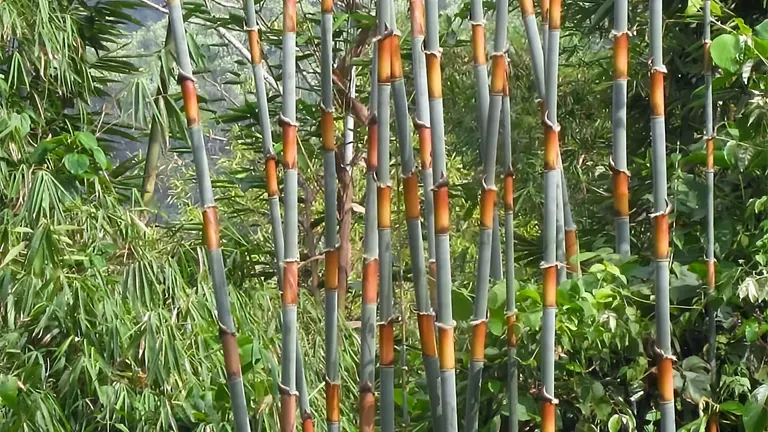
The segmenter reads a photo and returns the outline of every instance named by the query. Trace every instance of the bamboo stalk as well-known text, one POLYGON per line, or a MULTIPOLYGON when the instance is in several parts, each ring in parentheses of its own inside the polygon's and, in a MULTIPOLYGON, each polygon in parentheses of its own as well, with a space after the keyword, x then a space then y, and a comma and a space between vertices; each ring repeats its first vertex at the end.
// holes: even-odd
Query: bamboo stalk
POLYGON ((511 112, 508 81, 508 73, 505 77, 502 101, 502 110, 501 115, 503 144, 504 148, 505 162, 504 188, 503 199, 505 215, 505 249, 506 261, 505 265, 506 281, 506 307, 505 314, 507 327, 508 377, 507 385, 509 408, 508 432, 519 432, 519 414, 517 409, 518 399, 518 369, 516 353, 517 349, 517 328, 516 317, 517 313, 516 304, 515 276, 514 237, 514 182, 515 176, 511 132, 511 112))
POLYGON ((377 142, 378 138, 376 109, 378 98, 377 84, 378 66, 378 42, 374 42, 372 59, 370 103, 368 125, 368 143, 366 163, 367 168, 366 180, 364 230, 363 247, 364 251, 362 283, 361 342, 359 404, 359 431, 364 432, 375 432, 376 407, 374 386, 375 382, 376 320, 377 313, 378 279, 379 265, 378 256, 377 209, 377 192, 375 174, 377 170, 378 158, 377 142))
POLYGON ((394 35, 393 14, 390 10, 390 0, 378 0, 378 29, 379 33, 377 110, 378 128, 378 165, 376 173, 377 195, 380 299, 379 297, 379 337, 380 351, 379 356, 381 396, 380 403, 381 432, 395 432, 394 374, 395 350, 394 345, 394 328, 395 318, 394 314, 391 241, 391 191, 392 187, 390 179, 390 102, 392 71, 392 56, 393 46, 396 42, 394 35))
POLYGON ((544 169, 544 217, 542 233, 544 238, 543 247, 543 305, 541 347, 541 372, 543 385, 539 390, 539 397, 541 404, 541 432, 553 432, 556 427, 556 406, 558 402, 554 393, 555 335, 555 320, 557 309, 556 297, 557 287, 557 208, 557 186, 561 179, 558 168, 559 150, 557 110, 557 93, 561 12, 561 0, 551 0, 549 5, 548 33, 546 38, 545 83, 546 108, 545 127, 544 169))
POLYGON ((326 419, 328 431, 335 432, 339 430, 340 412, 340 392, 341 386, 339 370, 338 347, 338 280, 339 258, 337 231, 337 195, 335 154, 336 150, 333 99, 332 65, 333 61, 333 0, 322 0, 321 5, 321 111, 321 138, 323 150, 325 236, 325 275, 324 279, 325 291, 325 351, 326 373, 325 379, 326 405, 326 419))
POLYGON ((298 177, 297 154, 296 91, 296 0, 283 0, 283 93, 280 120, 283 138, 283 160, 285 172, 284 190, 285 232, 285 261, 283 281, 282 308, 282 336, 281 383, 279 387, 281 395, 280 427, 282 432, 294 432, 295 422, 297 386, 296 368, 298 289, 298 266, 299 262, 298 237, 298 177))
MULTIPOLYGON (((715 133, 713 119, 712 70, 712 60, 710 51, 711 43, 711 31, 710 27, 711 13, 711 0, 703 0, 703 36, 704 58, 705 96, 705 134, 707 159, 706 164, 707 194, 707 241, 706 250, 707 272, 707 291, 710 303, 707 309, 708 333, 708 356, 712 377, 712 385, 713 393, 717 395, 717 357, 716 342, 717 330, 715 314, 715 309, 712 302, 716 293, 716 264, 714 252, 715 239, 714 222, 714 141, 715 133)), ((719 422, 717 414, 711 414, 708 420, 707 432, 715 432, 719 431, 719 422)))
POLYGON ((199 115, 199 109, 195 84, 185 33, 182 9, 179 0, 170 0, 168 4, 170 25, 176 53, 177 64, 179 68, 178 81, 181 86, 188 131, 190 137, 203 217, 203 238, 206 246, 209 269, 215 294, 219 334, 223 349, 225 367, 227 376, 227 383, 230 394, 236 432, 249 432, 250 428, 248 411, 241 371, 235 324, 231 311, 224 264, 220 244, 217 210, 212 189, 207 157, 199 115))
MULTIPOLYGON (((418 178, 409 123, 408 101, 403 74, 398 30, 395 26, 393 38, 394 42, 391 57, 392 90, 395 108, 395 122, 400 153, 401 177, 404 191, 406 219, 411 265, 414 283, 421 350, 426 373, 432 420, 436 430, 441 430, 441 409, 439 379, 440 376, 435 335, 434 316, 431 309, 427 277, 425 269, 418 178)), ((416 85, 417 109, 416 123, 421 139, 429 139, 424 137, 425 127, 419 128, 418 115, 428 116, 428 103, 426 92, 426 68, 423 50, 424 28, 424 12, 422 0, 411 0, 411 9, 413 61, 416 85)), ((389 7, 394 11, 394 5, 391 1, 389 7)))
POLYGON ((451 284, 450 225, 449 197, 448 192, 449 182, 446 162, 440 55, 438 15, 438 0, 426 0, 426 17, 425 56, 426 59, 430 118, 434 164, 433 169, 433 185, 437 299, 438 356, 441 370, 441 398, 443 406, 443 430, 447 432, 456 432, 458 428, 456 394, 454 337, 455 324, 452 313, 451 284))
MULTIPOLYGON (((283 288, 284 248, 283 230, 280 209, 277 169, 277 158, 273 148, 272 133, 262 60, 262 52, 253 0, 245 0, 244 8, 252 70, 255 83, 260 125, 262 136, 262 146, 265 162, 266 191, 268 196, 269 216, 275 253, 276 269, 278 284, 278 288, 281 293, 283 288)), ((302 364, 303 360, 299 342, 297 337, 297 364, 298 390, 300 394, 300 408, 302 416, 302 429, 306 432, 314 429, 313 420, 306 391, 304 372, 302 364)))
POLYGON ((649 34, 651 51, 650 79, 651 87, 650 99, 651 107, 652 169, 653 177, 653 212, 651 216, 654 224, 654 247, 656 310, 656 341, 659 400, 659 410, 661 414, 661 432, 675 432, 675 417, 673 371, 674 356, 672 355, 670 327, 669 274, 670 257, 669 248, 669 214, 670 208, 667 196, 666 146, 665 127, 664 76, 667 72, 663 62, 662 17, 662 0, 650 0, 649 34))
POLYGON ((626 146, 628 59, 629 52, 628 47, 629 38, 628 27, 628 0, 616 0, 614 7, 613 55, 614 69, 612 119, 613 148, 610 166, 612 173, 614 220, 614 225, 616 234, 615 249, 622 257, 627 257, 631 254, 630 241, 629 196, 629 181, 630 175, 627 164, 627 151, 626 146))
POLYGON ((488 309, 488 295, 490 275, 494 220, 496 215, 496 198, 497 192, 495 184, 496 161, 501 109, 505 83, 507 74, 506 45, 508 14, 508 0, 496 0, 496 31, 492 56, 490 97, 488 107, 485 133, 485 146, 481 196, 480 201, 480 222, 479 247, 472 321, 471 358, 467 391, 467 402, 464 419, 464 431, 473 432, 477 430, 478 424, 480 392, 485 356, 484 357, 488 309))

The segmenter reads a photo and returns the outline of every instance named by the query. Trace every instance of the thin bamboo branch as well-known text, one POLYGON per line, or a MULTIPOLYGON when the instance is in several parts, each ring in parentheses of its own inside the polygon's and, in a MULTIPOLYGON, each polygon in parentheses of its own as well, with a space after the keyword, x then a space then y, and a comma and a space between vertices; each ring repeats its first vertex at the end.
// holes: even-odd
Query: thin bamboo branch
POLYGON ((660 432, 675 432, 675 411, 673 373, 673 363, 675 359, 672 353, 670 323, 669 272, 670 259, 669 242, 669 215, 670 207, 667 195, 667 175, 664 90, 664 77, 666 70, 663 61, 663 23, 662 0, 650 0, 649 34, 651 55, 650 74, 651 90, 650 94, 651 114, 651 121, 653 192, 653 211, 652 215, 654 235, 654 252, 656 308, 656 343, 659 401, 659 409, 661 413, 660 432))
POLYGON ((199 115, 199 108, 192 67, 188 50, 182 10, 179 0, 170 0, 168 4, 170 25, 176 53, 176 58, 179 69, 178 80, 181 87, 189 137, 191 142, 196 175, 202 209, 203 223, 203 237, 207 252, 208 263, 215 294, 219 334, 223 349, 224 360, 235 423, 235 432, 250 432, 249 417, 241 372, 235 325, 231 310, 224 264, 220 245, 218 215, 211 184, 210 173, 199 115))
POLYGON ((458 427, 456 396, 454 333, 455 323, 453 319, 451 292, 450 220, 449 197, 448 192, 449 182, 446 162, 440 55, 438 13, 439 15, 438 0, 426 0, 426 17, 425 55, 426 59, 430 118, 434 164, 433 169, 433 185, 436 271, 437 304, 438 352, 441 374, 441 399, 443 406, 443 430, 447 432, 456 432, 458 427))

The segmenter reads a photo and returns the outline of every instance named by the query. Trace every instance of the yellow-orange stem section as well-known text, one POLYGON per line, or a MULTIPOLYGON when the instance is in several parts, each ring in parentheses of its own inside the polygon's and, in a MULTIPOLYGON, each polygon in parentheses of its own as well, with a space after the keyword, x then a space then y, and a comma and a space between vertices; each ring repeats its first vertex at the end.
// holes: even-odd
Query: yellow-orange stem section
POLYGON ((560 30, 561 26, 561 8, 562 0, 549 0, 549 30, 560 30))
POLYGON ((454 331, 452 327, 448 327, 438 326, 438 337, 439 341, 438 346, 438 353, 440 368, 442 370, 451 370, 455 369, 454 335, 454 331))
POLYGON ((391 44, 392 44, 391 48, 392 50, 390 54, 391 62, 391 79, 394 80, 403 79, 403 74, 402 63, 400 45, 400 37, 396 35, 393 35, 391 44))
POLYGON ((626 172, 621 171, 614 169, 612 178, 613 188, 613 206, 615 215, 621 217, 629 217, 629 177, 626 172))
POLYGON ((628 34, 626 31, 615 36, 614 41, 613 53, 614 69, 614 79, 620 80, 628 78, 628 34))
POLYGON ((297 13, 296 0, 283 0, 283 29, 284 33, 296 33, 297 13))
POLYGON ((432 167, 431 150, 432 145, 431 138, 431 128, 424 126, 420 126, 417 130, 418 134, 419 144, 420 159, 423 169, 428 169, 432 167))
POLYGON ((182 92, 183 101, 186 120, 189 127, 197 126, 199 123, 199 108, 196 90, 194 80, 183 78, 180 81, 180 85, 182 92))
POLYGON ((660 359, 657 365, 658 382, 657 383, 660 400, 662 402, 668 402, 673 401, 674 396, 673 373, 672 358, 668 357, 665 357, 660 359))
POLYGON ((404 192, 406 217, 409 220, 420 219, 420 211, 419 188, 418 177, 415 172, 410 175, 402 179, 404 192))
POLYGON ((496 197, 496 189, 489 189, 481 190, 480 205, 480 227, 483 229, 492 229, 493 222, 494 218, 496 197))
POLYGON ((516 329, 517 325, 516 314, 511 314, 506 316, 507 336, 506 334, 507 342, 507 346, 511 348, 517 346, 517 338, 516 329))
POLYGON ((262 60, 261 45, 259 34, 257 30, 249 30, 248 32, 250 53, 251 57, 251 62, 255 65, 260 64, 262 60))
POLYGON ((360 420, 360 432, 375 432, 375 427, 376 407, 375 396, 372 388, 365 388, 360 390, 359 412, 360 420))
POLYGON ((665 260, 669 258, 669 220, 668 215, 666 213, 655 216, 654 220, 654 258, 658 260, 665 260))
POLYGON ((544 152, 544 171, 556 171, 559 153, 559 145, 558 134, 551 125, 547 124, 545 127, 544 142, 545 147, 544 152))
POLYGON ((237 339, 235 334, 228 331, 226 329, 220 328, 219 333, 220 338, 223 348, 225 369, 228 379, 239 378, 241 375, 241 367, 239 355, 239 348, 237 343, 237 339))
POLYGON ((535 14, 534 5, 532 0, 520 0, 519 3, 523 18, 524 17, 531 16, 535 14))
POLYGON ((474 64, 479 65, 485 65, 487 61, 486 58, 486 45, 484 24, 482 23, 472 23, 472 34, 471 39, 472 43, 473 57, 474 64))
POLYGON ((392 52, 393 38, 391 32, 384 35, 379 41, 378 62, 378 66, 377 75, 379 84, 387 84, 391 83, 392 75, 392 52))
POLYGON ((543 306, 546 307, 557 308, 556 300, 557 280, 557 266, 551 264, 551 266, 543 268, 543 306))
POLYGON ((541 432, 555 432, 556 428, 556 408, 555 404, 551 401, 541 401, 541 432))
POLYGON ((378 224, 378 228, 382 229, 391 227, 391 186, 379 186, 377 189, 377 206, 378 224))
POLYGON ((369 261, 366 261, 363 265, 362 299, 363 304, 376 304, 378 297, 378 276, 379 268, 377 259, 373 259, 369 261))
POLYGON ((485 342, 487 324, 488 323, 484 320, 474 323, 472 329, 471 350, 472 360, 484 360, 485 342))
POLYGON ((437 185, 434 194, 434 215, 435 231, 437 235, 450 233, 449 203, 448 185, 437 185))
POLYGON ((288 170, 297 168, 297 130, 296 126, 284 122, 282 126, 283 138, 283 159, 284 169, 288 170))
POLYGON ((325 268, 324 283, 326 290, 330 290, 334 291, 338 289, 338 280, 339 258, 339 253, 338 248, 325 251, 325 268))
POLYGON ((514 173, 508 172, 505 176, 505 181, 503 193, 503 198, 505 211, 510 212, 514 212, 514 173))
POLYGON ((662 71, 654 69, 651 73, 650 82, 650 91, 651 113, 652 117, 663 117, 665 112, 664 87, 664 74, 662 71))
POLYGON ((326 382, 325 386, 326 398, 326 418, 328 422, 338 423, 340 419, 340 384, 334 383, 326 382))
POLYGON ((391 320, 387 322, 379 325, 380 333, 380 365, 383 367, 390 367, 394 365, 395 358, 394 345, 394 324, 391 320))
POLYGON ((295 432, 296 426, 296 418, 297 400, 296 395, 291 394, 287 390, 281 389, 281 394, 280 427, 282 432, 295 432))
POLYGON ((377 134, 378 126, 376 122, 371 122, 368 126, 368 145, 366 159, 366 165, 368 173, 375 173, 377 169, 378 163, 378 157, 377 153, 378 141, 377 134))
POLYGON ((216 250, 220 249, 219 226, 217 212, 217 207, 208 207, 202 210, 203 224, 203 233, 204 243, 208 250, 216 250))
POLYGON ((435 335, 435 330, 434 315, 431 313, 419 313, 417 316, 419 333, 422 353, 426 356, 433 357, 437 356, 437 351, 435 335))
POLYGON ((313 432, 315 431, 313 419, 311 415, 305 416, 306 417, 302 419, 302 431, 305 432, 313 432))
POLYGON ((320 123, 321 129, 321 138, 324 151, 335 151, 336 147, 335 140, 335 131, 334 116, 332 111, 327 111, 324 109, 321 115, 321 119, 320 123))
POLYGON ((570 272, 577 272, 578 268, 575 258, 577 254, 578 244, 577 233, 575 229, 565 229, 565 244, 566 250, 567 270, 570 272))
POLYGON ((282 303, 286 306, 298 304, 298 262, 294 261, 286 261, 284 265, 284 279, 282 295, 282 303))
POLYGON ((428 78, 428 94, 430 99, 442 99, 442 81, 440 61, 440 53, 426 52, 425 54, 428 78))
POLYGON ((268 197, 277 197, 279 194, 278 184, 277 169, 277 162, 276 157, 273 155, 268 157, 265 162, 265 166, 266 188, 268 197))
POLYGON ((413 38, 424 37, 425 35, 425 19, 424 0, 410 0, 411 22, 412 29, 411 30, 413 38))

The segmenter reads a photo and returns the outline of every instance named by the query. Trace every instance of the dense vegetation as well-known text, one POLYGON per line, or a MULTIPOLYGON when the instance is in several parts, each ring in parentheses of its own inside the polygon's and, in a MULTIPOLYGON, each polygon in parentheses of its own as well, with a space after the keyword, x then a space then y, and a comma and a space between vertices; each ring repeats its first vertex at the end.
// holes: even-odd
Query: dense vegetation
POLYGON ((293 30, 280 2, 213 0, 155 3, 150 0, 4 0, 0 12, 0 431, 124 430, 244 430, 279 431, 280 413, 318 429, 449 430, 436 424, 435 394, 452 394, 433 377, 447 374, 448 353, 429 345, 455 345, 455 399, 455 424, 485 431, 539 430, 548 396, 557 397, 556 428, 571 431, 663 430, 657 376, 672 364, 674 424, 686 430, 759 431, 768 430, 768 323, 763 314, 768 292, 768 6, 759 0, 665 2, 653 23, 647 1, 564 1, 561 30, 551 26, 543 35, 559 33, 559 51, 544 37, 533 50, 540 30, 541 5, 500 1, 425 2, 299 2, 293 30), (669 269, 670 334, 664 347, 656 326, 658 264, 669 269), (658 248, 658 220, 669 208, 669 263, 658 248), (556 301, 557 317, 543 338, 542 314, 556 301), (626 88, 625 131, 615 128, 623 115, 614 108, 626 88), (187 34, 170 31, 168 13, 182 22, 187 34), (652 80, 649 65, 666 71, 663 86, 652 80), (203 180, 201 159, 210 167, 212 195, 203 180), (665 118, 661 137, 650 125, 661 113, 665 118), (295 29, 295 72, 287 61, 295 29), (231 362, 238 350, 242 387, 231 362), (474 30, 486 20, 484 45, 474 30), (200 112, 189 111, 195 88, 200 112), (297 275, 286 282, 282 261, 297 275), (652 157, 651 141, 667 158, 652 157), (558 74, 544 77, 554 58, 558 74), (667 185, 653 182, 665 168, 667 185), (296 327, 283 324, 296 310, 296 327), (545 274, 560 269, 556 285, 545 274), (371 337, 386 334, 377 349, 371 337), (552 360, 553 376, 541 366, 552 360), (440 99, 444 116, 434 117, 440 99))

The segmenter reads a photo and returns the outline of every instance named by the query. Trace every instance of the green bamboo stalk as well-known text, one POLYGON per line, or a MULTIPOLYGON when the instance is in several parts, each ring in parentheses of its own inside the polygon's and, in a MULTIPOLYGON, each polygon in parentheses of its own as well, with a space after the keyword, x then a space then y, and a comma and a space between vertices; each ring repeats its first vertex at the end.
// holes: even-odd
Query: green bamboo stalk
POLYGON ((321 135, 324 158, 323 166, 324 176, 325 251, 325 310, 326 414, 328 432, 335 432, 339 430, 340 410, 340 392, 341 384, 339 370, 338 347, 338 280, 339 258, 337 226, 337 195, 335 154, 336 150, 333 99, 332 65, 333 61, 333 0, 322 0, 321 5, 321 108, 322 112, 321 123, 321 135))
MULTIPOLYGON (((160 157, 163 148, 167 147, 168 139, 168 132, 166 128, 167 122, 168 124, 164 100, 168 93, 168 84, 166 76, 162 69, 159 75, 159 81, 156 93, 156 104, 157 112, 152 119, 149 136, 142 183, 142 200, 146 205, 152 199, 155 189, 160 157)), ((165 64, 167 62, 166 51, 171 45, 171 33, 169 24, 165 42, 160 54, 161 63, 165 64)))
MULTIPOLYGON (((716 325, 715 308, 712 302, 716 294, 716 264, 714 252, 715 246, 714 215, 714 141, 715 133, 713 119, 712 70, 712 62, 710 49, 711 45, 711 31, 710 27, 711 15, 711 0, 703 0, 703 36, 704 58, 705 94, 705 133, 707 161, 706 166, 707 190, 707 227, 706 231, 707 241, 706 250, 707 272, 707 289, 709 304, 707 309, 708 331, 708 358, 711 370, 713 394, 717 395, 718 387, 716 347, 717 326, 716 325)), ((707 428, 707 432, 717 432, 719 428, 719 420, 716 413, 709 416, 707 428)))
POLYGON ((296 367, 297 359, 297 341, 298 277, 299 251, 298 246, 298 178, 297 153, 296 93, 296 0, 283 0, 283 84, 282 107, 280 118, 283 138, 283 160, 285 172, 284 188, 285 234, 285 252, 282 303, 282 337, 281 382, 279 387, 281 395, 280 427, 282 432, 293 432, 295 428, 297 385, 296 367))
POLYGON ((485 147, 483 165, 482 190, 480 200, 480 224, 479 245, 472 324, 471 355, 467 392, 467 402, 464 420, 464 431, 473 432, 477 430, 478 424, 480 393, 485 356, 485 340, 487 324, 488 300, 494 221, 497 215, 496 208, 496 197, 497 193, 495 183, 497 150, 502 102, 507 72, 507 65, 505 51, 507 46, 508 0, 496 0, 496 31, 492 55, 490 99, 488 106, 486 128, 484 134, 485 147))
POLYGON ((363 247, 364 252, 362 283, 361 340, 359 404, 359 431, 364 432, 375 432, 375 424, 376 410, 374 387, 375 383, 376 319, 377 313, 378 279, 379 266, 378 257, 377 208, 377 191, 375 175, 378 163, 378 150, 377 142, 378 136, 376 110, 378 98, 377 84, 378 68, 378 41, 373 43, 370 102, 368 125, 368 143, 366 163, 367 168, 366 177, 365 208, 363 247))
POLYGON ((502 132, 505 160, 504 194, 503 198, 505 213, 505 246, 506 264, 505 268, 506 278, 506 311, 508 362, 508 376, 507 385, 509 408, 508 432, 518 432, 519 428, 518 397, 518 364, 516 355, 517 347, 516 299, 515 282, 514 231, 514 165, 511 132, 511 112, 509 95, 508 74, 505 78, 501 117, 502 123, 502 132))
POLYGON ((394 374, 394 327, 395 319, 393 307, 392 261, 391 244, 391 193, 392 185, 390 179, 390 102, 392 71, 392 52, 395 41, 394 32, 394 18, 389 0, 378 0, 378 30, 379 34, 377 116, 378 122, 378 168, 376 172, 377 194, 380 297, 379 304, 380 360, 379 358, 381 395, 380 404, 381 430, 385 432, 395 432, 394 374))
POLYGON ((433 182, 435 245, 437 300, 438 354, 441 372, 441 399, 443 406, 443 431, 454 432, 458 431, 456 393, 454 335, 455 324, 452 313, 451 285, 450 226, 450 214, 448 189, 449 185, 445 149, 445 143, 440 56, 438 14, 438 0, 426 0, 426 17, 425 55, 426 59, 430 118, 434 164, 433 169, 433 182))
POLYGON ((613 146, 610 167, 612 172, 614 219, 614 224, 616 235, 616 250, 622 257, 628 257, 631 252, 630 242, 629 197, 629 179, 630 175, 627 164, 627 151, 626 146, 628 59, 629 52, 628 47, 629 38, 628 27, 628 0, 616 0, 614 7, 614 50, 613 54, 614 68, 612 119, 613 146))
POLYGON ((651 115, 652 163, 653 185, 653 212, 651 216, 654 223, 654 247, 656 310, 656 330, 657 372, 659 396, 659 410, 661 414, 660 432, 675 432, 675 417, 673 371, 673 357, 671 345, 669 286, 669 267, 670 263, 669 242, 669 202, 667 196, 666 145, 665 128, 664 77, 667 71, 663 63, 663 31, 662 0, 650 0, 649 36, 651 49, 650 91, 651 115))
MULTIPOLYGON (((277 173, 277 158, 275 154, 272 139, 272 134, 262 60, 262 52, 255 11, 254 0, 245 0, 244 5, 244 10, 249 43, 252 71, 254 77, 259 115, 259 120, 262 136, 262 146, 265 162, 266 191, 268 196, 269 216, 275 253, 276 269, 279 290, 282 294, 282 288, 284 260, 284 243, 282 221, 280 212, 279 193, 277 173)), ((304 431, 314 430, 313 420, 306 391, 304 372, 302 365, 303 358, 297 338, 297 371, 300 408, 302 416, 302 427, 304 431)))
POLYGON ((543 305, 541 347, 541 372, 543 385, 539 390, 539 397, 541 404, 541 432, 554 432, 556 425, 556 406, 558 402, 554 393, 555 337, 555 320, 557 309, 556 295, 557 287, 557 209, 558 193, 557 186, 560 181, 559 163, 559 150, 557 110, 557 93, 561 12, 561 0, 551 0, 549 6, 548 31, 546 39, 545 82, 545 91, 546 101, 544 165, 544 217, 542 233, 543 237, 543 305))
POLYGON ((191 143, 203 218, 203 236, 207 251, 208 263, 215 294, 219 334, 223 348, 224 360, 235 423, 235 432, 250 432, 249 417, 241 372, 235 325, 231 311, 224 264, 220 245, 217 209, 214 198, 201 124, 199 120, 199 107, 191 63, 187 44, 181 5, 179 0, 169 0, 168 4, 170 25, 176 53, 176 60, 179 68, 178 79, 182 92, 188 131, 191 143))
MULTIPOLYGON (((391 59, 392 89, 395 108, 395 122, 400 153, 401 177, 404 191, 406 219, 411 265, 413 275, 422 358, 425 366, 432 419, 436 430, 440 430, 441 415, 439 379, 440 375, 435 337, 434 316, 431 311, 430 298, 424 260, 424 252, 421 223, 421 215, 418 178, 409 123, 408 100, 404 83, 398 30, 395 26, 394 41, 391 59)), ((417 92, 417 114, 416 123, 418 128, 418 115, 428 116, 428 110, 426 94, 426 67, 422 44, 424 37, 424 13, 422 0, 411 0, 411 7, 413 60, 417 92)), ((394 11, 394 4, 390 1, 389 7, 394 11)), ((420 138, 424 131, 421 127, 420 138)))

